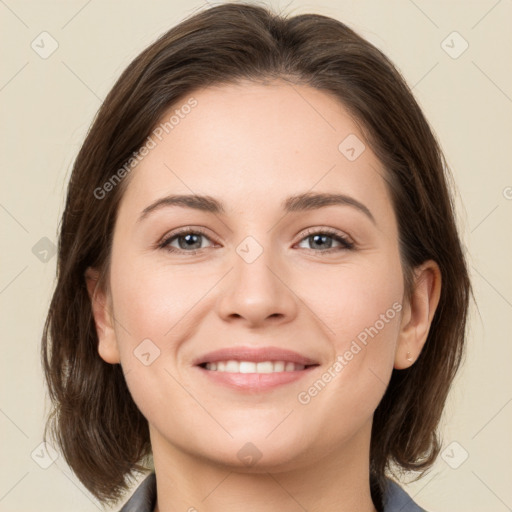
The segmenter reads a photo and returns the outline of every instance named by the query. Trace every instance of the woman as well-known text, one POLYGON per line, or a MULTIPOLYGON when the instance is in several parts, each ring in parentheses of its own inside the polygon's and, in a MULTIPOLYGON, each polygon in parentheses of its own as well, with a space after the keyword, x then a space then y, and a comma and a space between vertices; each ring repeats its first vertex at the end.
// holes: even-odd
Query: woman
POLYGON ((337 20, 315 14, 286 18, 252 4, 224 4, 202 11, 170 30, 130 63, 105 100, 75 161, 61 226, 57 284, 44 330, 42 352, 44 369, 54 407, 47 425, 73 471, 91 493, 104 503, 116 503, 128 489, 135 473, 150 472, 122 511, 220 510, 422 511, 392 479, 409 470, 425 472, 439 454, 438 422, 463 351, 470 284, 455 220, 442 153, 422 113, 400 74, 380 51, 337 20))

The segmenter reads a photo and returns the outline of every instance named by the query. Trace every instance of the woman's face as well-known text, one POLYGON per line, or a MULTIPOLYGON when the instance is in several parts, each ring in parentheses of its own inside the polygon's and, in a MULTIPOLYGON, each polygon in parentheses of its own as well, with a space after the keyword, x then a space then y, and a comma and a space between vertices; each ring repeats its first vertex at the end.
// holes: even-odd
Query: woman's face
POLYGON ((153 133, 147 154, 133 171, 118 212, 113 239, 110 284, 113 326, 100 332, 99 354, 109 363, 120 362, 135 402, 149 422, 153 447, 238 466, 288 468, 368 445, 373 412, 382 398, 394 365, 403 315, 404 284, 399 254, 397 226, 382 167, 344 107, 333 97, 309 87, 275 82, 267 86, 248 83, 198 90, 167 112, 162 123, 175 114, 172 124, 153 133), (188 200, 165 199, 185 195, 188 200))

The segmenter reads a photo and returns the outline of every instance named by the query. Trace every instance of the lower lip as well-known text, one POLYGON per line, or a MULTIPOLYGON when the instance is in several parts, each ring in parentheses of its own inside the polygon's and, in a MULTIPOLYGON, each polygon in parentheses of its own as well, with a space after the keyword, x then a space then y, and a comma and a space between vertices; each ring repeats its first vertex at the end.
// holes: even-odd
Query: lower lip
POLYGON ((312 366, 301 370, 286 372, 262 373, 239 373, 223 372, 208 370, 198 366, 197 368, 208 378, 213 382, 233 388, 238 390, 255 391, 269 390, 283 385, 297 381, 311 373, 317 366, 312 366))

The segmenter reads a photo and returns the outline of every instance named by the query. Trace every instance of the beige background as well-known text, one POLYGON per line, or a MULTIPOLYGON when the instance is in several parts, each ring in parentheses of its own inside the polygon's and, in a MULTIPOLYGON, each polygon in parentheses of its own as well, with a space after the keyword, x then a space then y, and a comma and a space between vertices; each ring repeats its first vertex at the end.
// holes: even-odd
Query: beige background
MULTIPOLYGON (((103 509, 80 484, 60 456, 53 462, 41 448, 43 420, 48 405, 39 359, 40 334, 53 287, 56 259, 49 250, 55 242, 70 166, 100 103, 124 67, 155 38, 205 3, 198 1, 110 1, 90 0, 44 1, 0 0, 1 40, 0 98, 2 155, 0 201, 1 238, 0 297, 3 331, 1 366, 0 425, 2 452, 0 480, 0 511, 93 511, 103 509), (58 42, 58 49, 45 60, 30 47, 33 40, 40 53, 52 48, 49 36, 38 36, 45 30, 58 42)), ((510 170, 510 147, 512 140, 512 41, 510 0, 450 1, 397 0, 384 2, 339 0, 310 2, 273 0, 269 5, 291 13, 314 12, 334 16, 351 26, 387 53, 402 71, 441 141, 458 187, 457 203, 479 310, 473 308, 466 364, 452 391, 443 424, 445 454, 425 478, 405 487, 418 503, 432 512, 512 511, 512 490, 510 475, 512 407, 510 321, 512 310, 511 220, 512 216, 512 174, 510 170)))

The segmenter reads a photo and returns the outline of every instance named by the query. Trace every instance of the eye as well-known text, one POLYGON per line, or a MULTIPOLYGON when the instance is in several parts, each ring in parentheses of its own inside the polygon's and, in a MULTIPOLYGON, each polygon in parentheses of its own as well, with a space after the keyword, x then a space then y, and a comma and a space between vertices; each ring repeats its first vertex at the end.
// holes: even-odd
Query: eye
POLYGON ((205 233, 197 229, 185 228, 177 232, 172 233, 163 240, 159 245, 159 247, 170 252, 186 252, 190 254, 195 254, 206 247, 201 244, 205 239, 210 240, 205 233), (178 247, 171 245, 177 243, 178 247))
MULTIPOLYGON (((172 253, 186 253, 193 255, 206 248, 202 242, 205 240, 212 241, 201 229, 186 227, 176 232, 170 233, 162 242, 158 244, 158 247, 172 253)), ((309 242, 313 248, 301 247, 319 253, 329 253, 354 249, 354 243, 350 241, 347 237, 330 228, 316 228, 306 231, 306 236, 301 239, 299 245, 304 242, 309 242), (333 241, 339 245, 333 247, 333 241)))
POLYGON ((309 242, 314 252, 328 253, 337 252, 343 250, 350 250, 354 249, 354 243, 352 242, 345 236, 336 231, 329 228, 324 228, 320 229, 316 228, 306 232, 306 237, 303 238, 300 243, 309 242), (333 247, 333 242, 338 243, 338 247, 333 247), (319 248, 321 250, 315 250, 319 248))

